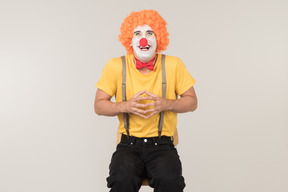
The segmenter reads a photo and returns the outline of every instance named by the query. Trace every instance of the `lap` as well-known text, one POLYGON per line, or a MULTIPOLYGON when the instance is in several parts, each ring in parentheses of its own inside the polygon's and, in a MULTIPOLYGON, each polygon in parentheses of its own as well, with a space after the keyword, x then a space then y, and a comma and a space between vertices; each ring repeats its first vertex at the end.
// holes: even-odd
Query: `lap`
POLYGON ((109 168, 110 168, 111 173, 122 170, 138 176, 145 177, 147 173, 149 177, 152 177, 159 172, 159 174, 173 174, 182 175, 182 169, 181 162, 179 158, 178 153, 176 149, 173 144, 166 144, 153 147, 138 148, 133 146, 132 147, 128 145, 124 144, 117 144, 117 150, 113 153, 111 161, 109 168))
POLYGON ((182 166, 176 149, 172 143, 160 144, 157 146, 133 146, 126 144, 121 144, 121 143, 117 145, 117 150, 113 153, 110 165, 109 167, 110 171, 110 175, 107 179, 109 188, 117 181, 125 186, 125 183, 134 183, 134 186, 140 187, 142 182, 142 178, 148 177, 149 181, 149 185, 154 188, 158 188, 162 186, 162 188, 170 188, 169 190, 173 188, 173 185, 183 189, 185 186, 184 179, 182 176, 182 166))

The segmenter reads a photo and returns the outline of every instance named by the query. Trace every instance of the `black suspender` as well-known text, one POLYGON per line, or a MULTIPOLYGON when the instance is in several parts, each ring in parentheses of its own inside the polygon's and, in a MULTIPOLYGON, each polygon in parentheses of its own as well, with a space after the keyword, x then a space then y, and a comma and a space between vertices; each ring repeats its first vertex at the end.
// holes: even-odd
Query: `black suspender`
MULTIPOLYGON (((122 63, 123 67, 122 78, 122 100, 123 102, 126 101, 126 61, 125 56, 122 56, 122 63)), ((162 97, 165 98, 166 98, 166 80, 165 61, 165 56, 166 55, 162 54, 161 62, 162 66, 162 97)), ((164 112, 161 112, 160 115, 158 127, 158 132, 159 140, 161 137, 162 130, 163 128, 164 116, 164 112)), ((125 127, 127 134, 128 139, 130 135, 129 132, 129 117, 127 113, 125 113, 123 114, 124 126, 125 127)))

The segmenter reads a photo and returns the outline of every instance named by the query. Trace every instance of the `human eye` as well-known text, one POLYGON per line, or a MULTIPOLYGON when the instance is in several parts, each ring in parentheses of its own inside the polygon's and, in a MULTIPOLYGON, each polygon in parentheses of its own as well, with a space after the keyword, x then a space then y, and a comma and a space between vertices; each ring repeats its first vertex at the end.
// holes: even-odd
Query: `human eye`
POLYGON ((139 37, 141 36, 141 32, 137 31, 135 33, 134 31, 134 36, 139 37))
POLYGON ((153 36, 154 34, 154 32, 152 31, 147 31, 146 35, 147 33, 147 36, 153 36))

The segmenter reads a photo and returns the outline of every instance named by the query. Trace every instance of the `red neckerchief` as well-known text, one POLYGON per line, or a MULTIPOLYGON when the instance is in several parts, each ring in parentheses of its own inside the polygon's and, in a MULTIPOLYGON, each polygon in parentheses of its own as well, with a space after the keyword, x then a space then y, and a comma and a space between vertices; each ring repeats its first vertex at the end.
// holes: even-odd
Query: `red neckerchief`
POLYGON ((136 64, 136 68, 139 69, 144 68, 144 67, 152 71, 153 71, 154 67, 154 62, 156 58, 155 56, 152 60, 147 63, 143 63, 137 59, 135 57, 136 64))

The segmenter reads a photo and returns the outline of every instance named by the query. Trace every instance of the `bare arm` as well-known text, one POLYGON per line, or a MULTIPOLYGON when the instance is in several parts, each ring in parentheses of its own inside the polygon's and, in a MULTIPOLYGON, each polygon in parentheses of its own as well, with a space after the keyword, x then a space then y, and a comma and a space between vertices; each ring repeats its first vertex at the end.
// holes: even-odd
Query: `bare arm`
POLYGON ((177 100, 170 100, 171 103, 169 104, 168 102, 168 107, 166 110, 172 111, 178 113, 183 113, 192 111, 196 110, 198 102, 197 101, 197 97, 195 91, 193 87, 192 87, 186 91, 186 92, 179 96, 181 97, 181 98, 177 100))
POLYGON ((94 110, 96 114, 100 115, 111 116, 115 116, 119 114, 120 113, 120 109, 118 105, 115 103, 111 102, 111 99, 112 97, 103 91, 99 89, 97 89, 95 99, 94 106, 94 110))
POLYGON ((121 113, 132 113, 140 116, 144 118, 146 117, 144 115, 145 111, 138 108, 144 107, 144 104, 140 104, 136 102, 144 99, 140 96, 145 93, 145 91, 141 91, 136 94, 130 99, 128 101, 122 102, 111 102, 112 97, 100 89, 98 89, 96 93, 95 99, 94 106, 95 113, 99 115, 110 116, 115 116, 120 114, 121 113))

